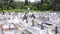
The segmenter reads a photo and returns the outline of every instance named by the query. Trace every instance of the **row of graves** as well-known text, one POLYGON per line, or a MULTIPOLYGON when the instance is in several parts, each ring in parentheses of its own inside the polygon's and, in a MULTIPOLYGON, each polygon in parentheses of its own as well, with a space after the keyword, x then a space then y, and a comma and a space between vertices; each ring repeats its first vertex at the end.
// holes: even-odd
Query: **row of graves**
POLYGON ((0 28, 0 32, 1 34, 60 34, 60 30, 59 29, 60 29, 60 14, 57 13, 57 12, 29 12, 29 13, 26 13, 26 12, 7 12, 3 14, 3 13, 0 13, 0 26, 1 28, 0 28), (19 29, 19 28, 21 28, 19 29), (21 30, 20 30, 21 29, 21 30), (19 32, 20 32, 20 33, 19 32))

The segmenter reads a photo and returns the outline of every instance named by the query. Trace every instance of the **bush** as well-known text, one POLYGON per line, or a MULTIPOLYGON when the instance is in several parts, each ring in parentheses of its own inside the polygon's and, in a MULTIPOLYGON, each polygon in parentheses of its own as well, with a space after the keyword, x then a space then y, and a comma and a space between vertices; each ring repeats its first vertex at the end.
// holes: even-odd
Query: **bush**
POLYGON ((34 9, 32 8, 34 7, 30 6, 27 8, 34 9))
POLYGON ((0 10, 1 12, 1 7, 0 10))
POLYGON ((56 4, 56 10, 60 10, 60 4, 56 4))
POLYGON ((24 9, 27 9, 29 7, 26 5, 25 4, 24 9))
POLYGON ((7 10, 7 7, 3 7, 3 10, 7 10))
POLYGON ((33 7, 33 10, 37 10, 38 8, 37 7, 33 7))
POLYGON ((48 4, 43 4, 41 8, 43 10, 48 10, 50 7, 50 5, 48 4))
POLYGON ((7 8, 10 10, 13 8, 11 7, 7 8))

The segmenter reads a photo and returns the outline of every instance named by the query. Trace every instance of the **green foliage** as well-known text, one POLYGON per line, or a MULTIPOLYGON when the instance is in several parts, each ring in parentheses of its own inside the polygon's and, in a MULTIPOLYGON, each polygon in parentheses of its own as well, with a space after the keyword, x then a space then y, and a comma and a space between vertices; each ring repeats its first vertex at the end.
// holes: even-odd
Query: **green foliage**
POLYGON ((26 5, 25 4, 24 9, 27 9, 29 7, 26 5))
POLYGON ((33 6, 33 10, 37 10, 37 9, 36 5, 34 8, 33 6))
POLYGON ((41 9, 44 10, 48 10, 50 7, 50 5, 48 4, 43 4, 41 9))
POLYGON ((28 0, 25 0, 25 5, 28 5, 28 0))
MULTIPOLYGON (((38 2, 31 3, 27 0, 24 1, 26 2, 13 2, 13 0, 10 0, 10 2, 6 1, 8 0, 4 0, 0 2, 0 10, 4 11, 2 10, 8 10, 19 9, 26 9, 26 11, 28 7, 29 8, 32 10, 51 10, 55 9, 56 10, 60 10, 60 0, 54 0, 52 3, 52 0, 42 0, 38 2)), ((15 11, 17 10, 13 10, 15 11)))
POLYGON ((60 10, 60 4, 57 4, 56 6, 56 10, 60 10))
POLYGON ((1 7, 0 10, 1 12, 1 7))
POLYGON ((28 7, 31 9, 33 9, 33 7, 31 6, 28 7))
POLYGON ((12 10, 12 7, 7 8, 10 10, 12 10))

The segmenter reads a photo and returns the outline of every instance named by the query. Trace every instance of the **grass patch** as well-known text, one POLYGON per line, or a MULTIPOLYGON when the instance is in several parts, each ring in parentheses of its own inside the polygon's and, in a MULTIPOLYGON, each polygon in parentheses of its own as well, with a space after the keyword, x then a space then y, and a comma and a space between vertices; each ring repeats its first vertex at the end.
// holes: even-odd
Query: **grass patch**
POLYGON ((21 9, 13 9, 9 10, 1 10, 0 12, 52 12, 52 10, 47 10, 49 11, 45 10, 33 10, 21 9))

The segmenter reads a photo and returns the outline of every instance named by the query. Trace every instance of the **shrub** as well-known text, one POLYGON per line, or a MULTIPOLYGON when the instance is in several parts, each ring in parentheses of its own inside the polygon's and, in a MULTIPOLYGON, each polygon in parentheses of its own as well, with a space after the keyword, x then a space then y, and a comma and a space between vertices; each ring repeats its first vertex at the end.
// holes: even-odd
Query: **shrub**
POLYGON ((43 4, 41 9, 44 10, 48 10, 50 7, 50 5, 48 4, 43 4))
POLYGON ((60 10, 60 4, 56 4, 56 10, 60 10))

